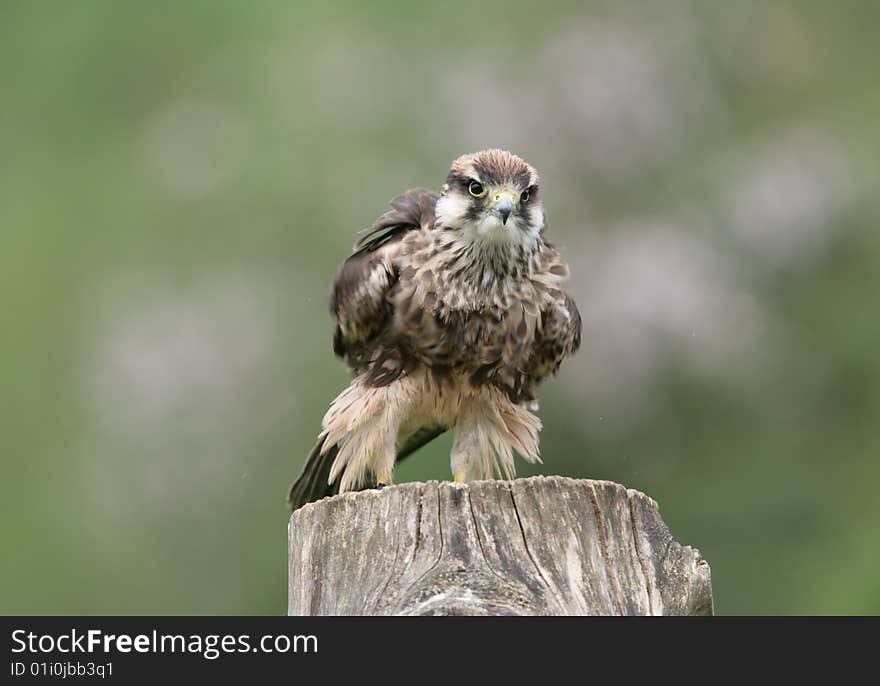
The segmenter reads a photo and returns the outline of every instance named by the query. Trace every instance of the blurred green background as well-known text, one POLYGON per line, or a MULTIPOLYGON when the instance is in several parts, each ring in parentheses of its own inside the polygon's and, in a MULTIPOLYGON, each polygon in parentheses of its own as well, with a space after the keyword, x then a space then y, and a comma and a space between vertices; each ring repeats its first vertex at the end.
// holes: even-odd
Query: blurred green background
MULTIPOLYGON (((440 186, 454 156, 494 145, 515 151, 540 169, 552 238, 573 266, 571 289, 584 316, 584 346, 542 392, 544 466, 519 470, 618 480, 655 498, 677 539, 700 548, 712 565, 717 613, 880 613, 880 231, 880 96, 876 31, 880 5, 871 1, 358 3, 236 2, 6 2, 0 3, 0 294, 3 316, 0 363, 3 545, 0 603, 2 613, 284 613, 286 605, 286 489, 312 444, 325 408, 349 377, 329 350, 328 288, 357 231, 371 223, 392 196, 409 186, 440 186)), ((400 467, 397 480, 449 478, 447 437, 400 467)))

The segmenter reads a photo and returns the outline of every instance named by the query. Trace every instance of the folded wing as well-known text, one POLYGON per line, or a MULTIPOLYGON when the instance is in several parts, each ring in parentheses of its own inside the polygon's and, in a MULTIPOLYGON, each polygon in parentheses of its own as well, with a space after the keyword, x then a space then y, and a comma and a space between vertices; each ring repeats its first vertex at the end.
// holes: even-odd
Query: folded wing
POLYGON ((361 371, 368 364, 373 341, 386 329, 392 314, 392 307, 386 296, 398 278, 398 258, 401 240, 409 231, 433 225, 437 193, 426 189, 413 189, 395 198, 390 203, 391 209, 378 218, 376 222, 360 236, 354 247, 354 252, 343 264, 334 283, 330 305, 331 313, 337 324, 333 340, 333 351, 345 360, 355 371, 361 371))

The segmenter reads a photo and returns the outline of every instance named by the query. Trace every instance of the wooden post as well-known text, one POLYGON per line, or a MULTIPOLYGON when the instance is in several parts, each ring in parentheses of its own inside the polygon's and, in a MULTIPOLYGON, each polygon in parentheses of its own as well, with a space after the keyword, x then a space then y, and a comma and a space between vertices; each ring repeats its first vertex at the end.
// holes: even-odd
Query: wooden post
POLYGON ((696 549, 676 543, 662 520, 656 503, 644 494, 612 482, 571 479, 555 476, 464 484, 420 482, 335 496, 307 505, 292 514, 289 524, 289 615, 709 615, 714 613, 709 566, 696 549))

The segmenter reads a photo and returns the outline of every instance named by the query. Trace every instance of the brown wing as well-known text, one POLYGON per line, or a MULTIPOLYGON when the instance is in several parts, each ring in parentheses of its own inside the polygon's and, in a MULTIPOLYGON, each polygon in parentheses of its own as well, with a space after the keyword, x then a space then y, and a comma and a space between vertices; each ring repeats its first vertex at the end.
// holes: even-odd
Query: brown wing
POLYGON ((398 277, 397 263, 398 243, 408 231, 433 225, 437 193, 426 189, 413 189, 395 198, 390 203, 391 209, 378 218, 376 222, 360 236, 354 247, 354 252, 343 264, 334 283, 330 305, 331 313, 337 324, 333 339, 333 351, 357 371, 365 366, 370 344, 387 326, 393 309, 386 296, 398 277))
POLYGON ((551 302, 542 312, 542 322, 541 333, 530 361, 529 372, 536 383, 558 370, 564 358, 578 351, 581 340, 581 317, 574 301, 566 292, 560 290, 555 293, 551 302))
MULTIPOLYGON (((550 282, 541 308, 541 322, 532 351, 524 372, 521 401, 529 401, 534 399, 534 388, 546 377, 556 373, 564 359, 578 350, 581 342, 581 318, 574 300, 560 286, 559 282, 555 283, 550 282)), ((553 250, 553 258, 548 262, 547 271, 549 275, 557 276, 560 281, 568 277, 568 269, 553 250)))
POLYGON ((391 238, 401 233, 414 228, 434 226, 435 208, 440 193, 423 188, 415 188, 407 191, 391 200, 389 204, 391 208, 378 218, 371 227, 363 231, 354 246, 355 255, 360 250, 374 250, 391 238))

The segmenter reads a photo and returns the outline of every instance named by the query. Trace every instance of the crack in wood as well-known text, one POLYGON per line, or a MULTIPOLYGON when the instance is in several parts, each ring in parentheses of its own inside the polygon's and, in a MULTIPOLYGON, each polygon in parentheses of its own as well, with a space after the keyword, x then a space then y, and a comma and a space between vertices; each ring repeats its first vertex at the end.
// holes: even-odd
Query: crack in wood
POLYGON ((483 545, 480 533, 480 528, 478 525, 471 500, 470 493, 466 491, 467 505, 474 528, 476 541, 479 547, 481 555, 487 567, 493 575, 506 584, 511 583, 498 573, 493 567, 489 560, 483 545))
POLYGON ((645 582, 645 587, 647 591, 648 601, 648 615, 654 615, 654 609, 653 576, 649 572, 645 558, 641 548, 640 533, 635 510, 635 503, 629 491, 627 491, 627 499, 630 516, 630 521, 633 539, 636 555, 640 565, 645 582))
MULTIPOLYGON (((395 550, 394 559, 389 568, 387 576, 381 590, 376 597, 373 604, 375 609, 382 605, 382 601, 391 582, 395 578, 395 574, 399 558, 401 529, 397 529, 396 534, 394 538, 395 542, 395 550)), ((397 500, 397 517, 393 518, 397 521, 402 521, 403 498, 400 494, 397 500)))
POLYGON ((643 494, 612 483, 556 477, 536 477, 508 482, 474 482, 463 485, 410 483, 375 491, 339 495, 301 508, 292 515, 289 527, 289 614, 620 614, 631 612, 650 614, 712 614, 711 569, 698 559, 698 552, 675 542, 659 515, 656 504, 643 494), (435 511, 429 498, 437 498, 435 511))
POLYGON ((545 585, 547 591, 554 599, 560 608, 564 608, 565 604, 557 595, 555 588, 549 582, 544 575, 537 561, 533 555, 528 542, 527 537, 517 505, 515 496, 512 485, 507 489, 510 495, 514 513, 518 524, 526 554, 536 572, 545 585))
POLYGON ((612 564, 609 557, 608 546, 602 515, 602 511, 599 506, 594 484, 590 483, 587 489, 591 503, 596 524, 598 541, 601 555, 604 565, 605 573, 611 590, 611 594, 617 607, 618 614, 625 614, 625 608, 618 579, 612 568, 612 564))

